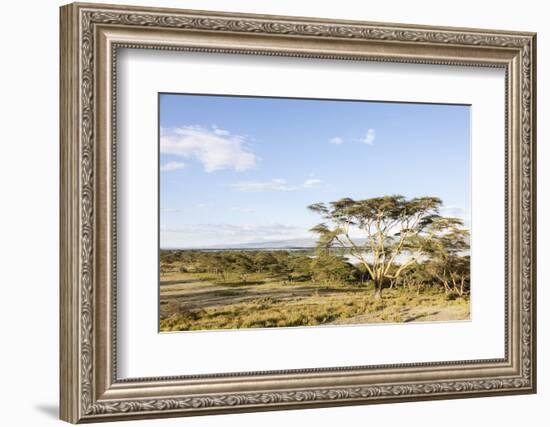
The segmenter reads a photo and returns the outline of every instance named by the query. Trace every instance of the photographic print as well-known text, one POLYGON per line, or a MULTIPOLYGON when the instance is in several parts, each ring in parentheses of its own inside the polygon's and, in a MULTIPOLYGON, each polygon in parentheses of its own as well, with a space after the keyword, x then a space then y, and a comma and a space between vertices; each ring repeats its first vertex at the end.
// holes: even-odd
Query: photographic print
POLYGON ((313 99, 161 93, 159 97, 159 328, 161 332, 228 329, 469 320, 470 314, 470 105, 389 102, 358 100, 313 99))

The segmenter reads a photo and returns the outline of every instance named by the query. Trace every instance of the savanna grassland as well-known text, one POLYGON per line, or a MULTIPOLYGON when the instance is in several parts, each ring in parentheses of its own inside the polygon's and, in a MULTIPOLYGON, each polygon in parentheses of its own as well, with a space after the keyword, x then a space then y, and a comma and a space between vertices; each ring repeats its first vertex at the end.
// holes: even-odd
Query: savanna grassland
POLYGON ((418 281, 412 281, 389 285, 380 298, 376 298, 372 292, 373 284, 367 280, 361 270, 348 263, 341 256, 329 255, 332 260, 314 258, 306 252, 280 251, 232 251, 212 252, 190 251, 161 251, 160 328, 163 332, 193 330, 278 327, 425 321, 462 320, 469 318, 469 297, 465 294, 461 296, 454 292, 445 292, 440 287, 418 281), (221 258, 234 265, 231 272, 226 269, 216 271, 216 264, 223 265, 221 258), (282 271, 288 265, 301 265, 301 271, 292 270, 282 271), (327 268, 318 268, 321 262, 326 263, 327 268), (315 272, 309 270, 313 266, 315 272))
POLYGON ((324 221, 309 230, 319 235, 315 248, 295 250, 163 250, 160 254, 160 330, 167 331, 210 329, 275 327, 449 320, 469 319, 470 272, 469 233, 461 219, 441 216, 438 211, 443 201, 436 197, 407 198, 395 195, 359 200, 344 198, 327 204, 317 203, 307 207, 324 221))

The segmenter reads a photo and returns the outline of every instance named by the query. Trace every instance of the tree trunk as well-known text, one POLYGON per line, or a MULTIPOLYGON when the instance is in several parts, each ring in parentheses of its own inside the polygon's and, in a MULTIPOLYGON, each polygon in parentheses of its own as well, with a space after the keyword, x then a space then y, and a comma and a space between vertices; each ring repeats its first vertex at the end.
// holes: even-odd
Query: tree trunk
POLYGON ((374 298, 376 299, 380 299, 382 298, 383 278, 376 278, 378 279, 374 281, 374 287, 375 291, 374 298))

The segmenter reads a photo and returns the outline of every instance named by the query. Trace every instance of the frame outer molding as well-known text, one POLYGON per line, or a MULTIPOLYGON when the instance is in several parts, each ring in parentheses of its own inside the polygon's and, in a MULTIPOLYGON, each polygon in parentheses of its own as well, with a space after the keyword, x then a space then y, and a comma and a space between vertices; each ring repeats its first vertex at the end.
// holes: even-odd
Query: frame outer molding
POLYGON ((80 162, 78 129, 79 117, 78 111, 79 99, 78 26, 77 17, 72 8, 63 6, 60 10, 60 182, 60 328, 60 418, 73 423, 79 421, 79 365, 80 361, 79 348, 79 270, 79 236, 80 222, 78 217, 80 196, 78 179, 80 162))
POLYGON ((60 192, 60 418, 71 423, 96 421, 357 404, 481 396, 485 395, 532 393, 536 391, 535 242, 536 219, 535 156, 535 33, 526 33, 283 17, 75 3, 60 9, 60 155, 61 161, 60 192), (115 121, 111 105, 104 105, 102 93, 114 87, 111 77, 98 78, 116 57, 116 47, 147 47, 177 50, 177 42, 171 44, 165 41, 178 34, 195 35, 215 45, 223 39, 225 48, 201 47, 189 50, 364 60, 368 59, 406 62, 505 66, 509 77, 507 82, 508 188, 510 196, 507 230, 511 232, 508 269, 509 287, 507 360, 451 362, 367 368, 316 370, 238 375, 216 375, 201 379, 164 378, 117 381, 111 330, 113 326, 111 283, 101 283, 111 272, 108 247, 117 246, 109 234, 113 226, 105 213, 113 207, 111 162, 113 153, 102 151, 111 131, 102 126, 115 121), (123 31, 141 31, 145 34, 159 33, 156 43, 136 43, 123 31), (267 37, 278 47, 271 49, 250 47, 267 37), (111 59, 97 61, 98 49, 110 51, 111 59), (107 39, 118 35, 123 35, 117 43, 107 39), (243 48, 235 47, 244 40, 251 40, 243 48), (453 373, 452 378, 444 379, 446 370, 453 373))

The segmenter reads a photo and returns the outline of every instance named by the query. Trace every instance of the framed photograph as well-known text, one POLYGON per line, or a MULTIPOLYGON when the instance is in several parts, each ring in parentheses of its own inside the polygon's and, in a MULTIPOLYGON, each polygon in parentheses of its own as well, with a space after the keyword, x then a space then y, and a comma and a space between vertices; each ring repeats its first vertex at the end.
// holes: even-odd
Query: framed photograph
POLYGON ((88 4, 73 4, 61 7, 61 220, 60 347, 61 418, 72 423, 528 393, 536 392, 535 34, 530 33, 88 4))

